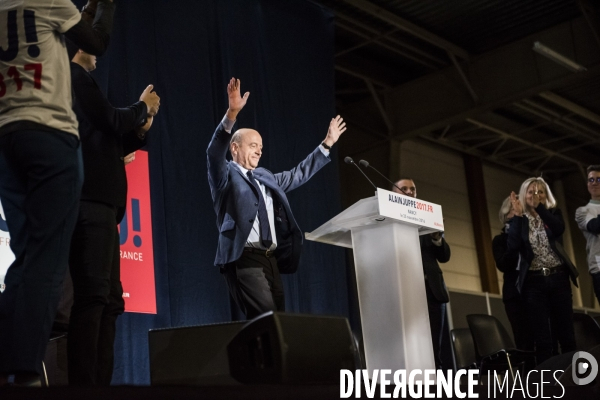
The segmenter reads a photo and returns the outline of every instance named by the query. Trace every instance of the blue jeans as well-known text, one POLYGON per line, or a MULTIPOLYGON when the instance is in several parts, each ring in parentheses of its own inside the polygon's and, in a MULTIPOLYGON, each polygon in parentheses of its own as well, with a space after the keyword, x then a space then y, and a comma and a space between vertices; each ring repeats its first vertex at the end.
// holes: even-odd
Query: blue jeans
POLYGON ((553 356, 553 338, 557 339, 560 345, 561 353, 565 353, 576 350, 573 322, 572 294, 569 275, 565 267, 564 270, 548 276, 535 276, 527 275, 522 291, 522 298, 524 302, 529 323, 529 329, 535 340, 538 364, 553 356))
POLYGON ((40 373, 41 366, 59 299, 61 287, 67 268, 70 243, 75 221, 82 182, 81 156, 78 138, 69 133, 22 130, 0 136, 0 195, 11 239, 11 248, 16 258, 8 270, 5 279, 6 289, 0 296, 0 373, 40 373))

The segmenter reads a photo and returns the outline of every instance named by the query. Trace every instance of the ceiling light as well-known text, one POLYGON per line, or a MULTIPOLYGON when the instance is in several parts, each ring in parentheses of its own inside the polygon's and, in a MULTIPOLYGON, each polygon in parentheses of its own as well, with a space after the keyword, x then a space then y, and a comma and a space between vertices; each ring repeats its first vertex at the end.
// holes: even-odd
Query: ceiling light
POLYGON ((551 60, 574 72, 580 72, 588 70, 583 66, 553 50, 544 45, 537 41, 534 43, 533 50, 539 54, 546 57, 551 60))

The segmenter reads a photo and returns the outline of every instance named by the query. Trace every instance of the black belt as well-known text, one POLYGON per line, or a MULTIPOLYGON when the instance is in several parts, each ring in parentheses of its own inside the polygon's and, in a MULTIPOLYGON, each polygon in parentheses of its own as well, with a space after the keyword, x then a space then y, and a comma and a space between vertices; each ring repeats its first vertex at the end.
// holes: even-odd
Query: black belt
POLYGON ((559 267, 548 268, 544 267, 538 270, 529 270, 527 274, 529 276, 542 276, 546 277, 561 272, 566 272, 568 271, 564 268, 559 266, 559 267))
POLYGON ((272 257, 274 255, 274 251, 261 249, 248 247, 244 247, 244 252, 248 252, 256 254, 262 255, 268 258, 272 257))

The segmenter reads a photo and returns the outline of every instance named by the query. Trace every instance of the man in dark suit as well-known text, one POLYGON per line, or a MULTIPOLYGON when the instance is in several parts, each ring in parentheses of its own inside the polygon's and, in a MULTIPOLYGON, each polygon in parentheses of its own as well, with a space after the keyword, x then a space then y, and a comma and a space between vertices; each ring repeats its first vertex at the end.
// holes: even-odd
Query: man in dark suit
POLYGON ((241 97, 240 81, 232 78, 227 87, 229 106, 226 115, 217 128, 207 148, 208 176, 214 208, 216 213, 219 236, 215 265, 219 266, 227 281, 230 294, 249 320, 267 311, 284 311, 285 307, 283 288, 280 273, 293 273, 297 269, 303 240, 302 233, 294 218, 285 193, 305 183, 321 168, 330 161, 329 150, 346 129, 344 121, 338 116, 331 121, 325 140, 304 160, 291 170, 275 174, 263 168, 257 168, 262 152, 262 138, 257 131, 250 129, 240 129, 231 136, 231 131, 238 114, 245 105, 249 95, 248 91, 241 97), (226 161, 226 155, 229 148, 234 161, 226 161))
POLYGON ((84 179, 78 216, 72 240, 69 264, 73 282, 74 302, 71 311, 68 335, 68 372, 70 385, 109 385, 112 380, 116 318, 124 311, 123 291, 120 280, 120 261, 118 225, 125 212, 127 189, 124 156, 146 145, 146 134, 159 107, 159 98, 152 90, 152 85, 148 86, 141 96, 139 101, 126 108, 115 108, 110 104, 89 72, 95 69, 96 57, 79 50, 73 59, 71 65, 71 75, 74 98, 74 108, 79 124, 84 171, 84 179))
MULTIPOLYGON (((444 281, 443 274, 438 262, 444 263, 449 261, 451 253, 449 246, 440 232, 436 232, 428 235, 422 235, 419 237, 425 281, 426 292, 432 339, 436 368, 442 368, 441 353, 444 322, 446 314, 446 305, 449 301, 448 292, 444 281)), ((408 178, 403 178, 396 182, 393 191, 415 198, 417 197, 417 193, 415 184, 413 180, 408 178)))

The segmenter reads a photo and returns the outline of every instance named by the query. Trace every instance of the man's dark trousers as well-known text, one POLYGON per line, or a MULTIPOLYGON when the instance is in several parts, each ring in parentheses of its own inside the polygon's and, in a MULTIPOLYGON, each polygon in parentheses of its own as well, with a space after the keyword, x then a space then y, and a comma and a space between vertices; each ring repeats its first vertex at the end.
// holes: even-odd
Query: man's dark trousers
POLYGON ((285 311, 285 301, 283 285, 275 257, 261 254, 259 250, 253 251, 245 250, 237 261, 226 266, 223 271, 231 294, 234 300, 249 320, 269 311, 285 311))
POLYGON ((443 332, 446 315, 446 303, 439 302, 431 292, 431 290, 427 284, 425 285, 426 291, 427 302, 430 325, 435 364, 437 369, 442 369, 442 358, 441 349, 443 337, 443 332))
POLYGON ((74 301, 71 313, 68 344, 69 380, 70 384, 87 386, 94 385, 108 386, 111 382, 114 360, 114 343, 117 317, 124 312, 123 290, 120 280, 120 252, 117 222, 118 208, 104 203, 91 201, 81 201, 79 213, 71 246, 70 261, 70 270, 73 281, 74 293, 74 301))
POLYGON ((78 137, 61 131, 52 132, 41 130, 21 130, 0 136, 0 195, 11 239, 11 248, 16 258, 5 276, 6 289, 0 296, 0 371, 7 373, 16 372, 35 372, 41 375, 41 366, 58 303, 62 281, 66 273, 70 243, 77 212, 82 181, 81 156, 78 137))

